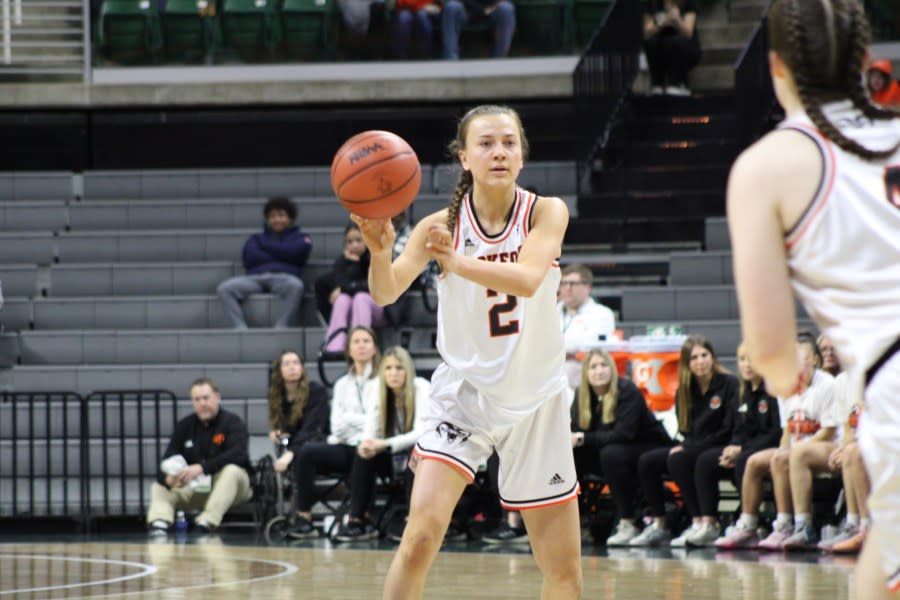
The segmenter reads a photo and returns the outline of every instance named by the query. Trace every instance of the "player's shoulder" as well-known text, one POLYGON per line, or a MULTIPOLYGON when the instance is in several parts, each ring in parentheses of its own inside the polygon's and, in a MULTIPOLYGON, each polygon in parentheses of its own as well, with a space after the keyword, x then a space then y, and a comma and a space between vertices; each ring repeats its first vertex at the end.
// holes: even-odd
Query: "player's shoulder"
POLYGON ((543 215, 551 215, 568 220, 569 215, 567 203, 562 198, 555 196, 547 196, 535 195, 532 205, 532 210, 536 218, 540 218, 543 215))

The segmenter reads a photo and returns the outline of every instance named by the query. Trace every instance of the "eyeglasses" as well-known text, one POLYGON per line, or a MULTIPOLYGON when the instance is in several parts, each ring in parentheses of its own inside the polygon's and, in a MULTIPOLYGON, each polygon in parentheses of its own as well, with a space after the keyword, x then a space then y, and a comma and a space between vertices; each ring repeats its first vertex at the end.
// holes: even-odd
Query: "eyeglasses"
POLYGON ((586 285, 586 283, 581 281, 561 281, 560 283, 560 287, 571 287, 581 285, 586 285))

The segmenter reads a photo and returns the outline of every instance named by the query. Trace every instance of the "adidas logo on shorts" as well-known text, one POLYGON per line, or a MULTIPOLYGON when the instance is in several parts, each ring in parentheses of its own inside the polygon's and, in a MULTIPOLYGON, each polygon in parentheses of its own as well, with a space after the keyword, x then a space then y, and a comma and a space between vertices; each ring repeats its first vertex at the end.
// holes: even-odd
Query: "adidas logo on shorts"
POLYGON ((557 473, 555 473, 549 482, 549 485, 556 485, 565 483, 565 480, 557 473))

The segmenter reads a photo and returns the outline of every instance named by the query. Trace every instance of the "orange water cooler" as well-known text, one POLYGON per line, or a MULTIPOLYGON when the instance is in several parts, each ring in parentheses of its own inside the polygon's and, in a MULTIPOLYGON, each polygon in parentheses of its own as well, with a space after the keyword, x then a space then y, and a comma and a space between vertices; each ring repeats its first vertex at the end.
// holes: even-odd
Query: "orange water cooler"
POLYGON ((669 335, 667 336, 634 336, 629 339, 631 372, 632 380, 642 392, 651 410, 657 413, 667 411, 673 408, 679 381, 678 369, 681 347, 687 336, 682 335, 669 335))
POLYGON ((604 341, 598 342, 589 349, 577 353, 576 358, 582 362, 590 350, 597 349, 603 349, 609 352, 615 364, 618 376, 621 377, 628 377, 628 368, 631 360, 630 353, 630 345, 628 341, 615 339, 608 341, 604 341))

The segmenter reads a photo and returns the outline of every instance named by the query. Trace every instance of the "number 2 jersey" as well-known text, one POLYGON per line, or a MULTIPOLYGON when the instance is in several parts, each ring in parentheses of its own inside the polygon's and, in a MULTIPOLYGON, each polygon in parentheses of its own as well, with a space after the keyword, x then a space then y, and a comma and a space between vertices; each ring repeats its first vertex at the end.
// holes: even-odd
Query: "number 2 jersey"
MULTIPOLYGON (((822 135, 802 113, 784 122, 780 127, 793 129, 805 134, 816 143, 823 157, 823 175, 816 195, 797 224, 784 236, 793 289, 821 331, 831 338, 845 368, 859 378, 900 335, 900 151, 882 161, 868 161, 841 149, 822 135)), ((864 116, 847 101, 825 105, 822 112, 846 136, 873 150, 886 150, 900 142, 900 119, 872 121, 864 116)))
MULTIPOLYGON (((438 284, 437 349, 450 370, 477 389, 486 405, 482 407, 495 421, 495 425, 512 424, 537 409, 544 400, 568 388, 564 372, 564 346, 556 300, 560 277, 559 264, 554 260, 535 294, 531 298, 518 297, 496 292, 452 273, 440 278, 438 284)), ((497 235, 487 235, 480 225, 469 194, 461 201, 454 238, 455 254, 495 262, 517 262, 519 252, 529 232, 533 209, 538 196, 517 188, 515 201, 505 228, 497 235)), ((435 385, 447 375, 440 366, 433 380, 435 385)))

